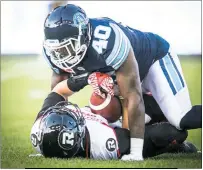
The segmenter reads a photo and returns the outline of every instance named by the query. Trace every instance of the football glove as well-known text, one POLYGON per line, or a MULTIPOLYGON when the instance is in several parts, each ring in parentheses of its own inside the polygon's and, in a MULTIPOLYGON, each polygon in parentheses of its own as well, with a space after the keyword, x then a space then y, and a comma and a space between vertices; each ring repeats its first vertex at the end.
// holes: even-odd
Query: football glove
POLYGON ((107 97, 105 95, 105 93, 111 94, 109 95, 114 96, 114 89, 113 91, 114 82, 112 78, 107 74, 102 73, 98 72, 93 72, 95 73, 90 74, 88 78, 88 84, 92 86, 93 90, 93 92, 102 97, 103 98, 107 97))

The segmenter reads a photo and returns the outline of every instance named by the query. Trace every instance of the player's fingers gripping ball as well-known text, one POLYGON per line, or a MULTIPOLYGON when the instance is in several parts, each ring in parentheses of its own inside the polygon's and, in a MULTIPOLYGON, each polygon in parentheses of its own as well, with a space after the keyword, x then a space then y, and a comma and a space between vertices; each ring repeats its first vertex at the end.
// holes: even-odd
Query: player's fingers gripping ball
POLYGON ((100 115, 103 117, 110 123, 116 122, 122 115, 122 106, 119 98, 115 96, 111 96, 110 94, 105 94, 105 98, 103 98, 99 95, 93 92, 90 98, 89 103, 90 108, 92 112, 92 113, 100 115))
POLYGON ((102 97, 103 98, 105 98, 105 93, 107 93, 111 95, 112 96, 114 96, 114 89, 113 91, 114 84, 113 79, 107 74, 102 73, 98 72, 93 72, 95 73, 90 74, 88 78, 88 84, 92 86, 94 93, 102 97))

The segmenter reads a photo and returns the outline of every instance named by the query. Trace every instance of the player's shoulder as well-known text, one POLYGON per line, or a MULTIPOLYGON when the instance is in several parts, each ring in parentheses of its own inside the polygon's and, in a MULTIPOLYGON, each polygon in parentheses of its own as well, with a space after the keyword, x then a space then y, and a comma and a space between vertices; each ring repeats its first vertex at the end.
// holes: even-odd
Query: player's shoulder
POLYGON ((114 44, 115 36, 111 29, 109 20, 106 18, 91 18, 89 19, 91 30, 91 39, 86 53, 85 58, 82 62, 83 65, 85 69, 89 72, 97 71, 101 71, 102 68, 104 72, 113 71, 106 63, 105 59, 107 58, 109 52, 113 46, 114 44))
MULTIPOLYGON (((92 29, 93 33, 95 29, 98 29, 102 32, 102 30, 104 35, 105 33, 105 31, 109 29, 107 28, 103 28, 103 29, 101 28, 99 29, 98 26, 109 27, 111 29, 112 33, 116 33, 116 32, 120 31, 120 32, 126 28, 128 31, 127 26, 124 25, 120 22, 118 22, 110 18, 106 17, 101 17, 99 18, 90 18, 89 20, 90 24, 92 27, 92 29)), ((125 32, 127 31, 122 32, 125 34, 126 34, 125 32)))
POLYGON ((109 23, 111 23, 116 22, 112 19, 107 17, 101 17, 97 18, 91 18, 89 19, 90 23, 92 26, 96 26, 101 24, 105 25, 109 25, 109 23))
POLYGON ((42 138, 42 130, 40 128, 40 124, 43 117, 44 116, 40 116, 34 123, 31 129, 30 136, 31 141, 33 146, 39 154, 40 152, 41 154, 41 151, 39 147, 38 143, 41 142, 42 138))
POLYGON ((122 26, 118 23, 110 18, 105 17, 103 18, 96 18, 90 19, 90 23, 92 28, 92 33, 90 46, 91 50, 98 54, 98 56, 104 60, 107 66, 111 66, 112 68, 116 70, 120 67, 127 57, 131 46, 130 42, 126 34, 126 31, 124 31, 122 26))
POLYGON ((91 17, 90 22, 92 29, 93 34, 91 35, 94 36, 96 38, 101 38, 105 39, 114 40, 115 37, 113 37, 118 35, 116 34, 118 31, 118 30, 122 31, 121 28, 121 24, 117 22, 110 18, 106 17, 103 17, 99 18, 92 18, 91 17), (103 36, 101 35, 99 34, 103 34, 103 36))

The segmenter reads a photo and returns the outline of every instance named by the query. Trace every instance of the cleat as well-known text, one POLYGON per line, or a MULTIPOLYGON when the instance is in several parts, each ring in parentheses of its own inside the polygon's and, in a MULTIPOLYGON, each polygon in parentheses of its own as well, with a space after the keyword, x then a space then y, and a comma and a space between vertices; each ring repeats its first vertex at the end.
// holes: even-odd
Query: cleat
POLYGON ((178 149, 178 152, 185 153, 198 153, 199 152, 196 146, 190 142, 185 141, 181 144, 180 145, 178 149))

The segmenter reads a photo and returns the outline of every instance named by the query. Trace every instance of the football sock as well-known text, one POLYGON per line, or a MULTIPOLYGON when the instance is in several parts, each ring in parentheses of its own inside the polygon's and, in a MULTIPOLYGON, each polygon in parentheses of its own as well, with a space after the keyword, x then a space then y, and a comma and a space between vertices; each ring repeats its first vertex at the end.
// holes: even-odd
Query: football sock
POLYGON ((193 129, 202 128, 202 105, 195 105, 197 106, 193 106, 191 110, 184 116, 180 122, 180 128, 183 129, 193 129))

